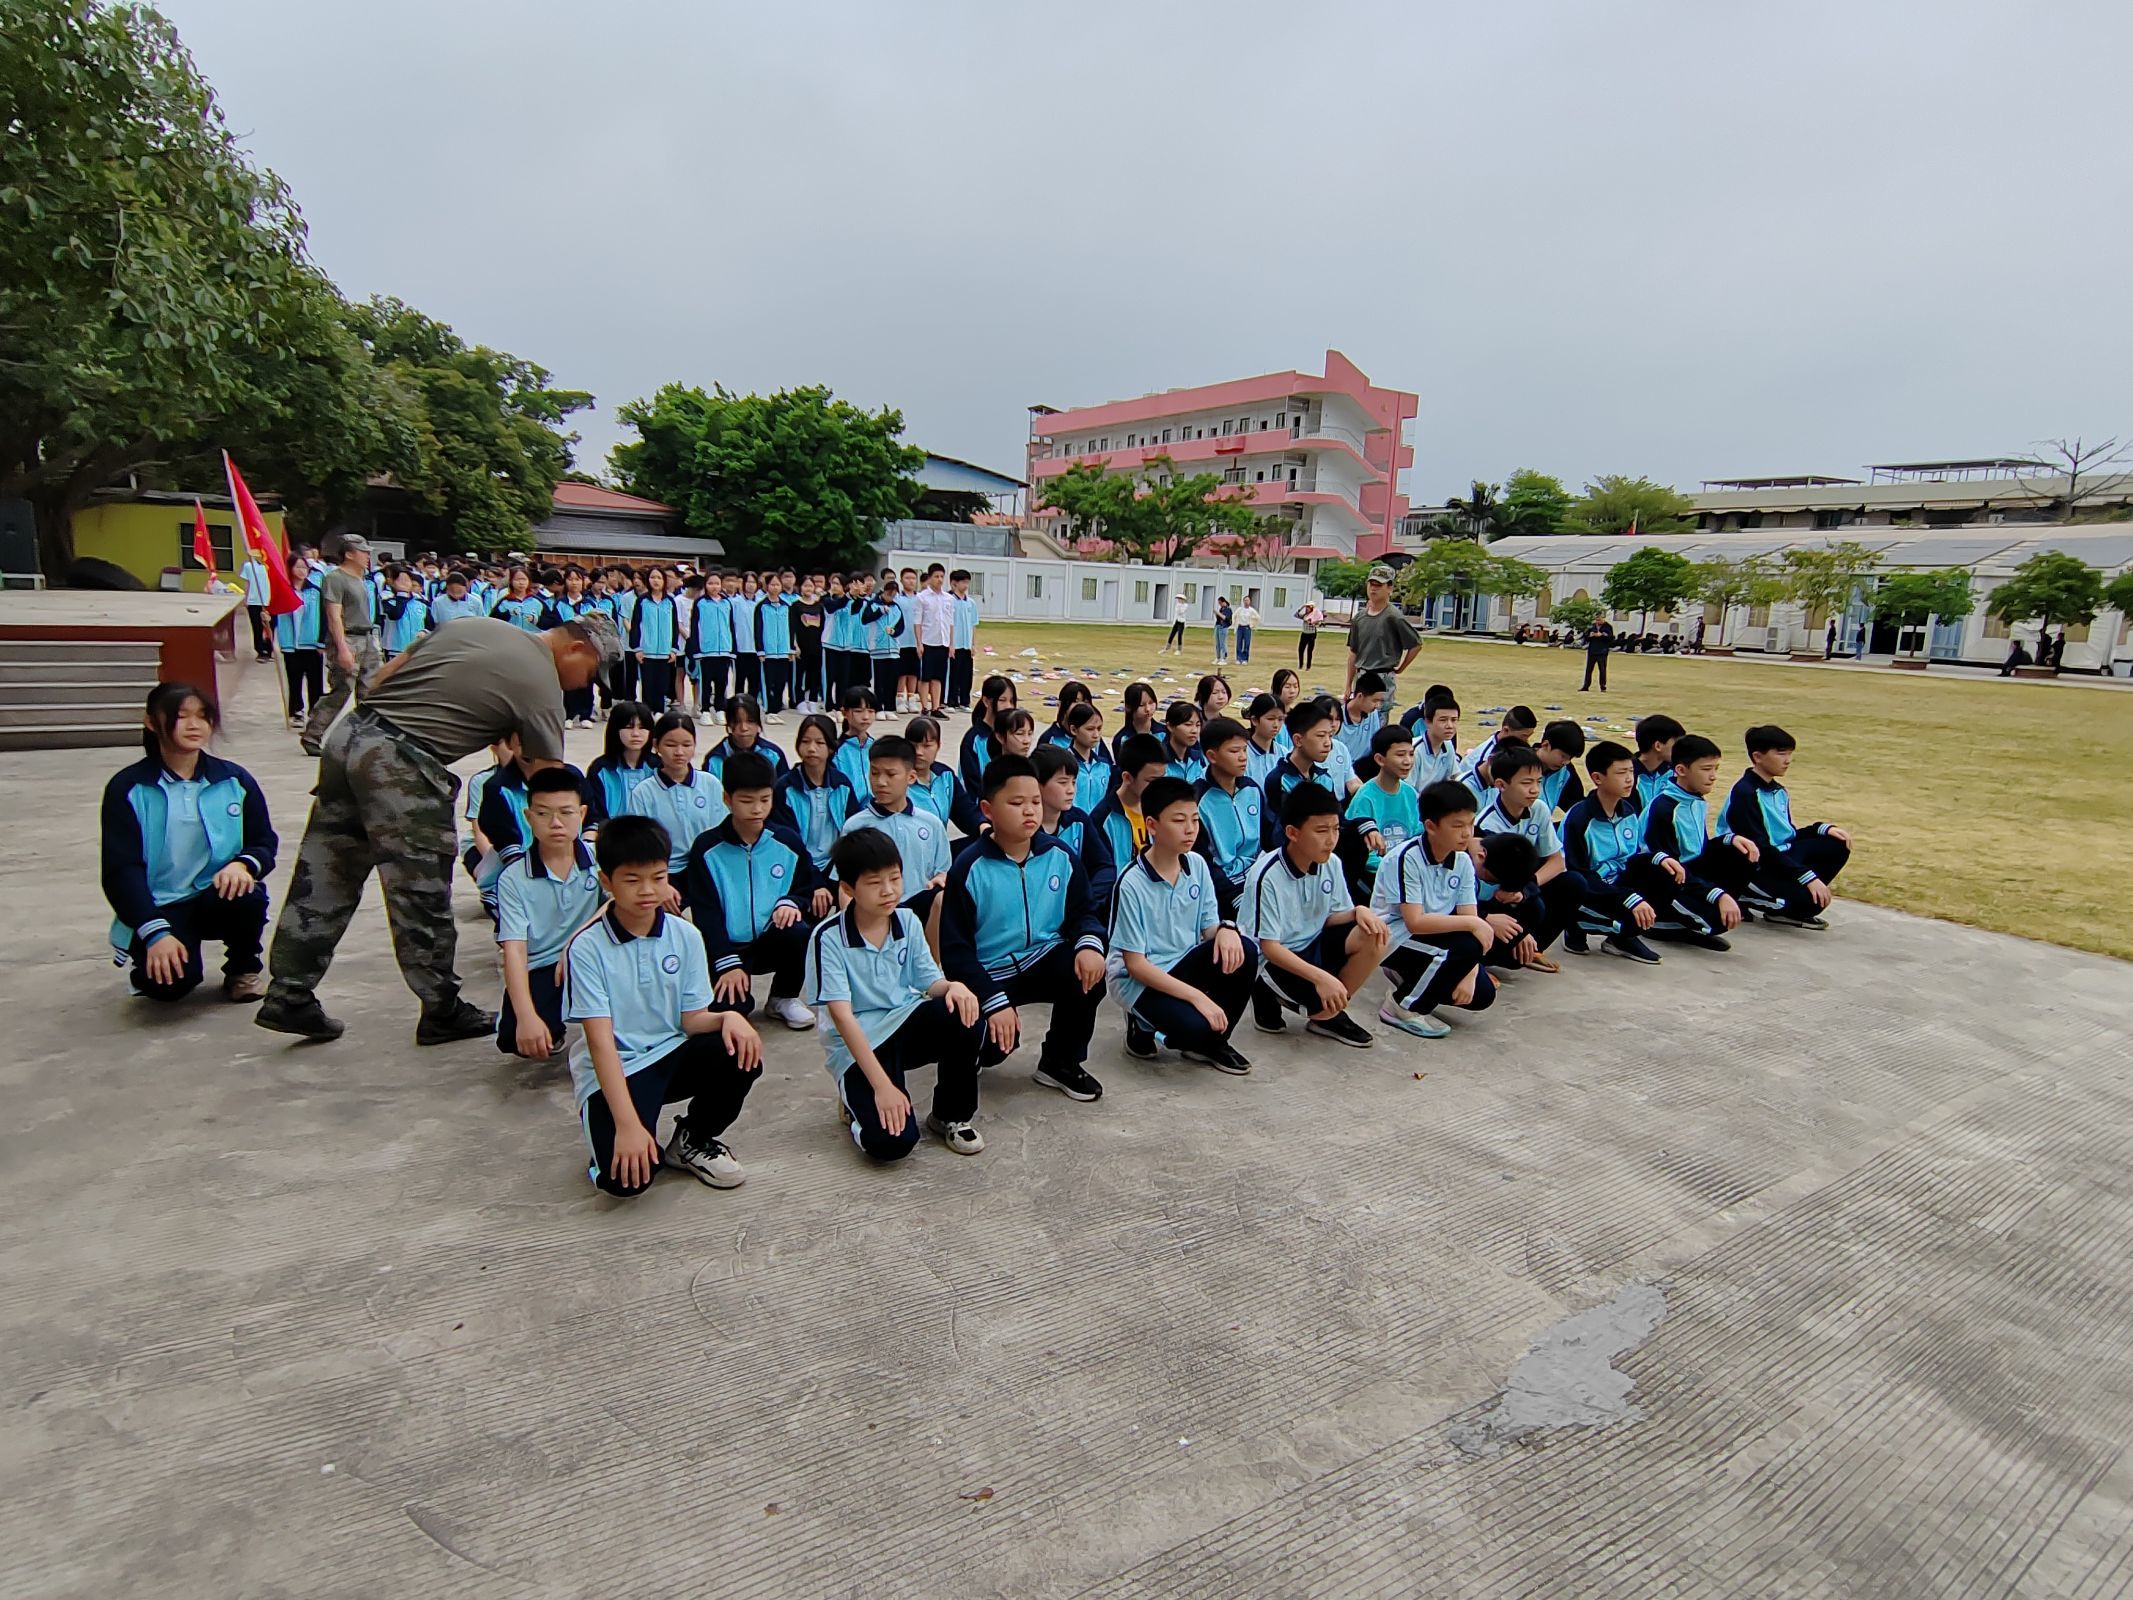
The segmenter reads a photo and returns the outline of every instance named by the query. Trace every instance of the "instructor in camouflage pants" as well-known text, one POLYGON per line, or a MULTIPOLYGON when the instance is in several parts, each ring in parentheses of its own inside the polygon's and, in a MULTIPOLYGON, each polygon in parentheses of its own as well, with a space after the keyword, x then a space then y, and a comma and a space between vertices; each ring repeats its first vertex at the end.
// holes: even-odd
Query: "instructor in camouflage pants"
POLYGON ((612 627, 596 615, 533 635, 495 618, 462 618, 425 635, 361 687, 356 711, 329 731, 322 750, 315 798, 272 945, 268 996, 254 1019, 263 1027, 320 1041, 339 1038, 344 1024, 325 1014, 316 995, 374 868, 380 874, 395 951, 404 979, 423 1004, 415 1042, 426 1045, 493 1035, 495 1017, 463 999, 454 965, 456 935, 451 912, 451 871, 457 850, 453 804, 459 785, 448 764, 515 732, 526 770, 558 764, 564 756, 563 691, 583 688, 620 652, 612 627))

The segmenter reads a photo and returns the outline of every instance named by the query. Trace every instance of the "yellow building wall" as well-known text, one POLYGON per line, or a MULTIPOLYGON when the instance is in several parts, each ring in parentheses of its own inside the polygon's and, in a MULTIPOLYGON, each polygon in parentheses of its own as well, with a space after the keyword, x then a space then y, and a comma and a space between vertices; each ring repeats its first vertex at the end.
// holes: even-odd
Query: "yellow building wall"
MULTIPOLYGON (((190 550, 194 514, 188 505, 113 502, 95 504, 74 513, 73 536, 77 556, 99 558, 119 566, 153 589, 160 587, 164 568, 181 565, 181 550, 190 550)), ((232 580, 247 556, 241 539, 236 539, 236 518, 231 510, 208 508, 206 516, 218 553, 226 536, 232 538, 232 565, 220 575, 232 580)), ((189 566, 181 573, 181 587, 190 593, 204 589, 206 572, 189 566)), ((278 540, 286 541, 283 513, 263 510, 262 518, 278 540)))

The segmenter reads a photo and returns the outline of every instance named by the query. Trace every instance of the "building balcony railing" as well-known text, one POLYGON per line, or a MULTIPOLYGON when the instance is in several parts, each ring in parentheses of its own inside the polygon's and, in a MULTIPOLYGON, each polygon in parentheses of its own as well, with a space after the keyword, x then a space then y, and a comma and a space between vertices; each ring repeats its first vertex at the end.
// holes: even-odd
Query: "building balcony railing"
POLYGON ((1386 481, 1388 476, 1361 453, 1360 440, 1343 430, 1302 433, 1273 429, 1213 438, 1088 451, 1072 455, 1038 456, 1029 463, 1032 481, 1058 475, 1077 462, 1106 461, 1112 471, 1131 470, 1156 457, 1166 455, 1179 465, 1205 470, 1208 466, 1272 454, 1338 452, 1350 458, 1365 481, 1386 481))

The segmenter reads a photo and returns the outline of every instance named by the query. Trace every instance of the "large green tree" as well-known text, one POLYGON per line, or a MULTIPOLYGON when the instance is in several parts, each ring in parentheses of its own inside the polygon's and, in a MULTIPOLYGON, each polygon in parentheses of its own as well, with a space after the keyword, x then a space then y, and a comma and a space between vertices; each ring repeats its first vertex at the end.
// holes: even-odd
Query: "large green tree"
POLYGON ((1551 536, 1563 532, 1573 499, 1559 478, 1533 469, 1521 468, 1511 473, 1504 485, 1498 536, 1551 536))
POLYGON ((1215 473, 1179 474, 1171 457, 1159 455, 1147 459, 1136 472, 1109 472, 1103 462, 1075 464, 1042 486, 1042 503, 1064 515, 1071 539, 1102 538, 1119 560, 1171 566, 1204 549, 1216 554, 1263 545, 1258 517, 1250 501, 1215 473))
POLYGON ((1879 552, 1855 541, 1843 540, 1824 545, 1799 547, 1784 552, 1785 595, 1805 608, 1811 625, 1845 610, 1869 581, 1880 560, 1879 552))
POLYGON ((394 299, 378 297, 349 309, 349 321, 376 368, 382 387, 399 404, 393 446, 402 463, 395 476, 425 510, 443 520, 447 539, 466 549, 496 551, 524 542, 528 530, 551 514, 554 487, 571 467, 576 434, 565 430, 567 417, 593 403, 590 393, 556 388, 545 368, 508 353, 465 342, 452 328, 394 299))
POLYGON ((1876 618, 1902 629, 1922 629, 1933 617, 1956 621, 1969 615, 1973 604, 1968 570, 1957 569, 1931 572, 1903 572, 1890 575, 1878 586, 1871 601, 1876 618))
POLYGON ((1728 615, 1733 607, 1767 605, 1783 597, 1785 581, 1765 557, 1752 556, 1737 559, 1717 558, 1694 563, 1695 583, 1694 596, 1718 610, 1718 629, 1714 644, 1722 642, 1728 615))
POLYGON ((649 398, 624 405, 617 416, 637 431, 638 439, 615 446, 609 464, 621 488, 675 505, 693 531, 718 539, 733 559, 850 567, 868 565, 889 521, 910 516, 923 493, 915 475, 924 465, 924 451, 901 442, 903 416, 892 407, 870 412, 834 397, 827 387, 807 386, 762 396, 668 384, 649 398))
POLYGON ((1563 523, 1566 532, 1611 536, 1629 533, 1633 526, 1638 534, 1660 536, 1686 532, 1692 527, 1693 511, 1689 500, 1671 487, 1640 477, 1605 474, 1587 483, 1582 493, 1572 501, 1563 523))
POLYGON ((2019 564, 2009 578, 1988 596, 1985 609, 1989 616, 2011 624, 2036 621, 2043 629, 2089 623, 2106 602, 2106 589, 2099 572, 2073 555, 2055 551, 2038 551, 2019 564))
POLYGON ((2133 568, 2112 578, 2104 587, 2103 596, 2105 604, 2116 610, 2122 619, 2133 619, 2133 568))
POLYGON ((28 498, 37 512, 45 572, 59 578, 72 559, 71 516, 97 487, 158 462, 272 401, 257 389, 259 360, 292 324, 309 321, 321 282, 303 259, 303 223, 284 185, 241 153, 175 29, 151 9, 63 0, 8 0, 0 59, 0 492, 28 498))
POLYGON ((1325 598, 1352 600, 1361 598, 1366 594, 1368 574, 1373 562, 1350 558, 1335 557, 1322 560, 1316 567, 1315 583, 1325 598))
POLYGON ((1600 598, 1612 611, 1638 611, 1640 632, 1650 612, 1672 612, 1697 591, 1697 576, 1694 564, 1678 552, 1647 545, 1612 566, 1607 573, 1600 598))
POLYGON ((1513 598, 1534 595, 1545 590, 1550 580, 1546 571, 1527 563, 1493 553, 1478 541, 1467 539, 1441 539, 1428 542, 1399 576, 1395 590, 1405 603, 1419 605, 1436 595, 1451 594, 1468 598, 1488 593, 1513 598))
POLYGON ((1466 496, 1452 496, 1447 499, 1447 516, 1441 520, 1456 537, 1474 542, 1486 542, 1500 536, 1504 510, 1497 485, 1474 479, 1466 496))

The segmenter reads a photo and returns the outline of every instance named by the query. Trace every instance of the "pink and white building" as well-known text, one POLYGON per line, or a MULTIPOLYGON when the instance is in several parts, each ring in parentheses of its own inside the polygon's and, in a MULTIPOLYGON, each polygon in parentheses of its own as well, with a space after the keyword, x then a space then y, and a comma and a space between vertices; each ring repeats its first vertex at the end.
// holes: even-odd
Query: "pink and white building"
POLYGON ((1027 469, 1035 518, 1043 524, 1042 485, 1075 463, 1102 464, 1112 471, 1141 472, 1152 458, 1168 456, 1180 472, 1217 472, 1265 514, 1294 524, 1278 558, 1305 572, 1318 560, 1336 557, 1374 557, 1391 551, 1408 504, 1400 476, 1413 462, 1412 425, 1419 409, 1416 394, 1377 387, 1339 351, 1328 350, 1323 374, 1285 371, 1070 410, 1032 407, 1027 469))

